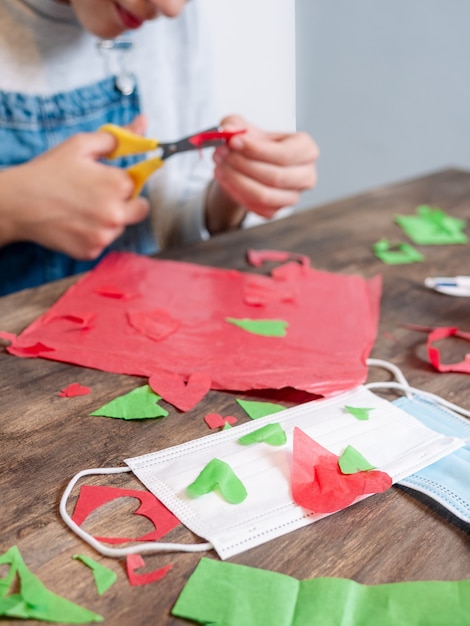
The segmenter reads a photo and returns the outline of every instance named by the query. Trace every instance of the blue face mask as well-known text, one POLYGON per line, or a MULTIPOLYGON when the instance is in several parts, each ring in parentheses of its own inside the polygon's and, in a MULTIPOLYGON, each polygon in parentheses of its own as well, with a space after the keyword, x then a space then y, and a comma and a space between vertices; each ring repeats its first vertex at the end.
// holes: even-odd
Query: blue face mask
POLYGON ((449 436, 458 437, 467 441, 467 445, 453 452, 447 456, 427 467, 399 481, 399 484, 420 492, 432 498, 465 522, 470 523, 470 421, 445 408, 438 405, 432 401, 415 395, 412 399, 404 397, 394 401, 395 404, 433 430, 449 436))

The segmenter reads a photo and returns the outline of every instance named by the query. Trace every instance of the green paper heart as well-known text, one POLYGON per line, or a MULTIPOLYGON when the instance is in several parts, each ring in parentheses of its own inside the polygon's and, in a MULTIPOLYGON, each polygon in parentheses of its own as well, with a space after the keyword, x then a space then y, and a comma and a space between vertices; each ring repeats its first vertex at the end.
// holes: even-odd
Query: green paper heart
POLYGON ((247 493, 243 484, 228 464, 214 457, 200 473, 194 482, 187 487, 186 492, 190 498, 195 498, 204 495, 213 491, 219 491, 223 498, 228 502, 232 504, 238 504, 245 500, 247 493))
POLYGON ((273 424, 269 424, 258 429, 239 438, 238 442, 243 445, 250 445, 254 443, 259 443, 263 442, 273 446, 281 446, 285 444, 287 440, 286 434, 278 422, 273 424))

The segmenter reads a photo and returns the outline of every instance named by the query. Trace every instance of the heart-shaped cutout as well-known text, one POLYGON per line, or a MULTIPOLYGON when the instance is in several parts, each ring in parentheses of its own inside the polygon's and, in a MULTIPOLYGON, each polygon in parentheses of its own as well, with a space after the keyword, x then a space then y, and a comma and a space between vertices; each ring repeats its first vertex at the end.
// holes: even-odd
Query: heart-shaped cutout
POLYGON ((231 425, 237 422, 237 418, 233 416, 229 416, 223 417, 219 414, 215 413, 211 413, 206 415, 204 419, 209 428, 214 429, 219 427, 223 427, 227 424, 231 425))
POLYGON ((153 375, 149 379, 149 384, 153 391, 158 394, 166 401, 182 411, 188 411, 198 404, 210 389, 212 381, 208 375, 201 372, 196 372, 187 377, 174 373, 161 370, 153 375))

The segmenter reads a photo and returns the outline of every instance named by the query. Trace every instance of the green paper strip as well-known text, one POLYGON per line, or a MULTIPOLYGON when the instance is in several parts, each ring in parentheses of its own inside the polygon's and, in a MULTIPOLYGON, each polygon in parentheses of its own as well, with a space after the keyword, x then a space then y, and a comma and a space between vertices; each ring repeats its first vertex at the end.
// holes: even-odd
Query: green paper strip
POLYGON ((243 445, 250 445, 254 443, 259 443, 263 442, 273 446, 281 446, 285 444, 287 440, 286 434, 278 422, 273 424, 269 424, 258 429, 239 438, 238 442, 243 445))
POLYGON ((133 420, 164 417, 168 415, 167 411, 157 403, 162 397, 154 393, 149 385, 144 385, 116 398, 93 412, 89 415, 96 416, 101 416, 127 420, 133 420))
POLYGON ((274 403, 258 401, 254 401, 237 399, 236 401, 247 414, 251 419, 256 419, 282 411, 286 409, 286 407, 274 403))
POLYGON ((338 463, 340 469, 343 474, 354 474, 363 471, 367 471, 375 469, 375 467, 369 463, 361 453, 351 445, 348 445, 339 458, 338 463))
POLYGON ((245 318, 241 319, 226 317, 226 321, 237 326, 250 333, 258 335, 273 337, 284 337, 286 334, 288 322, 283 320, 262 320, 245 318))
POLYGON ((369 419, 369 412, 375 409, 371 408, 363 408, 359 407, 345 406, 344 409, 349 413, 359 420, 365 421, 369 419))
POLYGON ((429 245, 465 244, 468 240, 466 235, 462 232, 466 225, 465 221, 448 215, 441 209, 427 205, 421 205, 416 208, 416 215, 402 215, 396 216, 395 221, 416 244, 429 245))
POLYGON ((425 261, 425 257, 409 244, 403 243, 392 244, 387 239, 383 239, 373 245, 373 249, 375 256, 387 264, 393 265, 402 264, 408 264, 425 261))
POLYGON ((243 484, 228 464, 220 460, 215 458, 208 463, 200 473, 194 482, 187 487, 186 492, 190 498, 195 498, 204 495, 213 491, 219 491, 225 500, 232 504, 238 504, 245 500, 247 493, 243 484))
POLYGON ((116 573, 110 569, 104 566, 100 563, 85 555, 74 555, 73 558, 80 561, 92 570, 97 590, 99 595, 104 594, 111 586, 115 584, 117 577, 116 573))
POLYGON ((469 624, 470 606, 470 580, 407 582, 367 586, 342 578, 315 578, 302 581, 282 574, 227 562, 202 558, 180 595, 172 611, 174 616, 213 626, 311 626, 412 626, 461 626, 469 624))
POLYGON ((8 574, 0 580, 0 616, 13 618, 30 619, 71 624, 78 624, 103 621, 103 617, 76 604, 48 590, 43 584, 26 566, 16 545, 0 556, 0 565, 11 565, 8 574), (19 593, 7 595, 10 587, 18 576, 20 589, 19 593))

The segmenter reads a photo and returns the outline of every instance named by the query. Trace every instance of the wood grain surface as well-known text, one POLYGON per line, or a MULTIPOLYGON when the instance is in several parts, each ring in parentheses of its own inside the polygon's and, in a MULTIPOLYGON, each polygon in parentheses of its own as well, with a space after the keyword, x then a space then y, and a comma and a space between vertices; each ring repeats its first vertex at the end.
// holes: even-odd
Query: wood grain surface
MULTIPOLYGON (((146 572, 173 562, 173 570, 160 582, 141 587, 129 586, 123 561, 101 557, 64 527, 58 511, 59 500, 70 477, 84 468, 122 465, 124 459, 209 434, 202 417, 210 412, 235 415, 241 423, 247 419, 234 397, 263 398, 263 394, 235 394, 211 391, 197 408, 183 414, 166 404, 171 414, 166 419, 131 422, 89 416, 90 412, 113 398, 142 384, 144 379, 101 372, 46 360, 16 358, 0 348, 1 389, 0 428, 0 552, 17 544, 28 566, 50 589, 104 616, 108 625, 174 625, 186 623, 170 616, 171 607, 201 557, 192 553, 145 556, 146 572), (90 555, 118 573, 118 582, 103 597, 96 594, 89 569, 71 558, 76 553, 90 555), (58 391, 74 381, 92 388, 91 395, 73 398, 58 398, 58 391)), ((371 357, 389 360, 401 367, 412 385, 433 392, 470 409, 470 378, 464 374, 438 374, 427 361, 424 333, 406 329, 403 325, 453 326, 470 331, 470 299, 446 297, 422 287, 425 276, 470 274, 469 245, 441 246, 417 246, 427 259, 422 263, 400 266, 385 266, 371 253, 373 243, 384 237, 394 241, 409 241, 393 220, 396 214, 412 214, 418 204, 427 203, 467 220, 470 215, 470 173, 453 169, 381 188, 246 231, 228 233, 189 248, 167 252, 160 257, 252 272, 244 257, 248 248, 289 250, 309 256, 314 267, 330 271, 383 277, 380 326, 371 357)), ((300 579, 318 576, 339 576, 370 584, 408 580, 450 580, 470 577, 469 529, 442 508, 410 491, 395 487, 328 518, 235 557, 230 561, 289 574, 300 579)), ((48 308, 75 281, 74 277, 0 299, 0 330, 18 332, 48 308)), ((137 508, 135 499, 125 499, 105 506, 86 522, 86 529, 96 534, 141 534, 153 529, 146 519, 128 514, 137 508)), ((134 476, 127 474, 86 481, 90 484, 142 488, 134 476)), ((461 340, 450 343, 443 355, 447 361, 460 360, 469 347, 461 340)), ((195 539, 181 526, 169 534, 167 540, 189 542, 195 539)), ((281 392, 266 398, 290 406, 294 396, 281 392)), ((389 380, 388 373, 373 368, 369 380, 389 380)))

